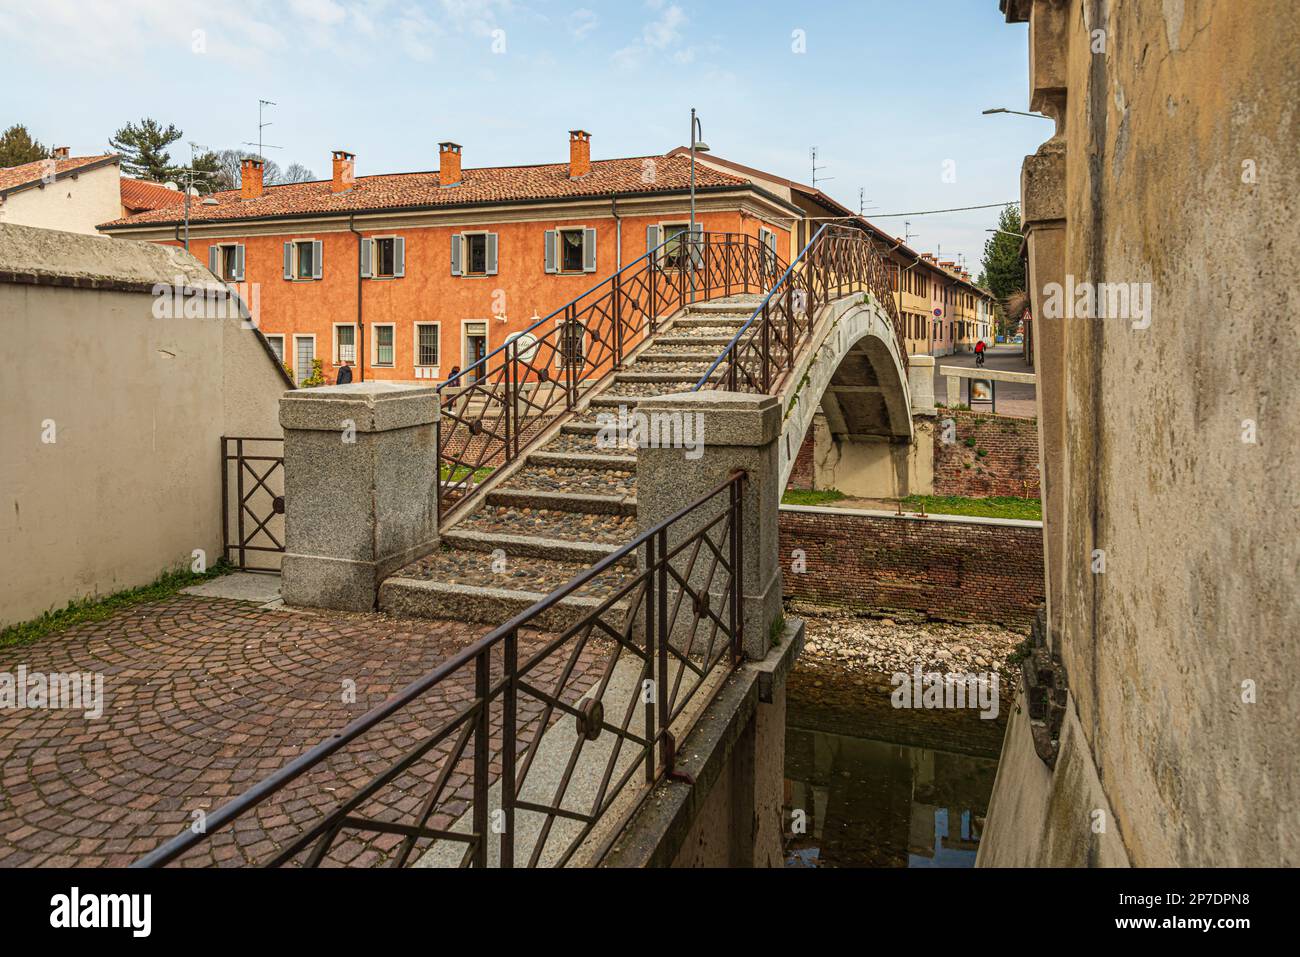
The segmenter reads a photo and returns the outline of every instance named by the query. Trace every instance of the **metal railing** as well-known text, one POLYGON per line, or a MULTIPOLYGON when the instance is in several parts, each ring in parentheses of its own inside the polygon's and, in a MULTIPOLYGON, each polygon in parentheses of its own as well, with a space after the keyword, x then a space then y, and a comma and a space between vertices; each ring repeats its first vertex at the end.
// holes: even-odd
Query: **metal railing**
POLYGON ((240 437, 222 436, 222 514, 223 558, 238 570, 275 572, 279 570, 279 560, 274 558, 257 562, 258 556, 285 552, 284 505, 283 438, 240 437))
POLYGON ((693 391, 707 388, 770 394, 778 392, 793 371, 799 351, 809 340, 818 311, 829 302, 859 292, 870 292, 890 318, 904 371, 908 365, 904 325, 896 306, 885 259, 864 232, 846 227, 824 224, 766 294, 754 312, 695 385, 693 391))
POLYGON ((658 330, 661 320, 693 301, 766 291, 786 267, 783 259, 753 236, 736 233, 698 231, 693 238, 683 234, 670 238, 510 339, 438 389, 442 410, 438 455, 440 470, 438 503, 440 520, 452 508, 469 498, 486 475, 516 460, 522 448, 565 413, 570 412, 609 373, 620 368, 629 352, 658 330))
POLYGON ((676 744, 742 658, 742 504, 746 475, 738 471, 712 491, 643 533, 578 576, 206 817, 203 826, 187 830, 136 862, 137 867, 232 862, 264 866, 341 864, 359 859, 398 867, 416 863, 455 866, 564 866, 587 841, 583 861, 598 860, 617 836, 617 824, 627 819, 658 781, 674 772, 676 744), (558 627, 548 622, 573 597, 586 603, 568 607, 572 623, 558 627), (352 794, 335 805, 333 792, 354 781, 352 794), (589 592, 612 577, 617 583, 594 597, 589 592))

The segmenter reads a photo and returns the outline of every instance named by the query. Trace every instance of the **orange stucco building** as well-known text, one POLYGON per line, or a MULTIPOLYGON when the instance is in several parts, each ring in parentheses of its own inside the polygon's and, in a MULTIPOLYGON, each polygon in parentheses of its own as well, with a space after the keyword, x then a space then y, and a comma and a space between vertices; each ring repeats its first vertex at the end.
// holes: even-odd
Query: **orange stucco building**
MULTIPOLYGON (((330 181, 263 187, 261 163, 245 160, 240 190, 220 193, 192 206, 189 225, 190 251, 222 278, 239 285, 261 329, 299 383, 311 374, 313 360, 319 360, 325 380, 332 383, 345 360, 352 362, 356 379, 445 381, 456 369, 470 375, 475 361, 640 256, 689 222, 690 158, 676 155, 590 160, 590 134, 577 129, 569 134, 569 162, 538 166, 464 168, 459 144, 442 143, 436 171, 357 177, 352 153, 335 151, 330 181)), ((788 259, 797 207, 747 178, 696 165, 696 219, 702 229, 753 235, 788 259)), ((183 225, 177 210, 161 208, 101 225, 109 235, 181 244, 183 225)))

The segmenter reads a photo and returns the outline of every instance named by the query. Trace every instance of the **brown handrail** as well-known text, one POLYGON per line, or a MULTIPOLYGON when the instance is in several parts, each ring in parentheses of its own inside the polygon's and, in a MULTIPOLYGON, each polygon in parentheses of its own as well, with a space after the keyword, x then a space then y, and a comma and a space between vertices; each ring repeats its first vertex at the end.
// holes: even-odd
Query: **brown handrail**
POLYGON ((660 321, 692 301, 692 275, 695 301, 767 290, 785 267, 779 255, 747 233, 697 232, 695 236, 675 235, 535 323, 460 374, 464 387, 451 382, 438 387, 443 415, 438 440, 438 505, 440 519, 474 494, 481 476, 513 463, 532 440, 564 414, 571 412, 607 374, 621 368, 628 354, 659 328, 660 321))
POLYGON ((860 291, 871 293, 891 319, 900 360, 905 371, 909 365, 903 323, 897 310, 883 256, 860 230, 824 223, 763 299, 693 388, 693 392, 707 388, 774 394, 779 391, 794 368, 798 351, 807 344, 817 312, 829 302, 860 291))

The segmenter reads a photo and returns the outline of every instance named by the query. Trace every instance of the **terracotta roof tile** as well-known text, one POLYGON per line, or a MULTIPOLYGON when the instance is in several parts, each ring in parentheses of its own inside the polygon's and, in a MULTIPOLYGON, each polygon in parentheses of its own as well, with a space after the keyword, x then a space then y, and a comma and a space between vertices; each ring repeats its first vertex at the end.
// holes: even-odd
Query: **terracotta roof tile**
MULTIPOLYGON (((591 173, 575 181, 568 177, 568 163, 534 166, 464 169, 459 185, 441 188, 437 171, 356 177, 352 190, 334 194, 329 180, 268 187, 259 199, 243 201, 238 190, 215 193, 216 205, 192 204, 190 222, 196 223, 306 214, 348 213, 356 211, 464 205, 523 200, 574 199, 591 196, 661 192, 689 188, 689 161, 679 157, 652 156, 592 161, 591 173)), ((102 224, 100 228, 173 223, 178 220, 173 209, 158 209, 102 224)), ((697 165, 697 187, 737 187, 746 185, 747 180, 697 165)))
POLYGON ((5 192, 40 181, 48 175, 52 164, 57 177, 87 166, 100 163, 114 157, 115 153, 94 156, 71 157, 54 160, 40 160, 16 166, 0 168, 0 192, 5 192))
POLYGON ((121 177, 121 204, 128 209, 136 211, 151 210, 181 205, 184 201, 184 195, 178 189, 170 189, 160 184, 148 181, 121 177))

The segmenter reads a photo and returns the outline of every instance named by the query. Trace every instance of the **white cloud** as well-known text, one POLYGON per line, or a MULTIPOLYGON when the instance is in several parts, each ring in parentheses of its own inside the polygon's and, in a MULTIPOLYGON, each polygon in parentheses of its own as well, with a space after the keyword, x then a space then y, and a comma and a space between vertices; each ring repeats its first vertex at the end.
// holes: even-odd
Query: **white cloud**
POLYGON ((571 12, 568 18, 568 30, 575 40, 582 40, 598 26, 598 17, 592 10, 584 8, 580 8, 571 12))
POLYGON ((343 21, 347 15, 347 11, 333 0, 290 0, 289 5, 293 12, 299 16, 325 26, 333 26, 343 21))
POLYGON ((659 12, 659 16, 644 25, 640 36, 630 44, 616 51, 612 57, 615 63, 626 68, 640 67, 649 54, 670 52, 675 61, 681 63, 690 62, 694 56, 693 49, 677 49, 682 39, 682 30, 688 19, 682 8, 675 4, 665 5, 664 0, 648 0, 647 6, 659 12))

